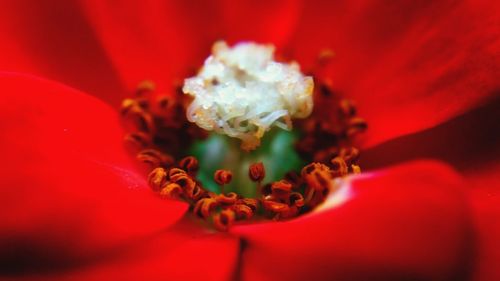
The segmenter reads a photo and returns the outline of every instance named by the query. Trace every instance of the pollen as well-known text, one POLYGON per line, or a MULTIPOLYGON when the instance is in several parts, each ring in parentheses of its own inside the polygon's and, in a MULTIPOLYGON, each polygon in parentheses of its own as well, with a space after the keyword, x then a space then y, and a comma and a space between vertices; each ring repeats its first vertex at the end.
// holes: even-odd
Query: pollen
POLYGON ((275 61, 274 56, 274 46, 245 42, 229 47, 225 42, 221 41, 213 44, 212 53, 205 61, 203 66, 196 76, 184 80, 183 92, 194 98, 188 107, 186 113, 187 119, 203 129, 236 138, 241 139, 241 149, 248 151, 256 149, 265 133, 273 127, 277 127, 287 130, 292 130, 292 119, 296 118, 301 119, 308 117, 311 113, 313 108, 313 94, 314 83, 312 77, 303 75, 297 62, 284 63, 275 61))

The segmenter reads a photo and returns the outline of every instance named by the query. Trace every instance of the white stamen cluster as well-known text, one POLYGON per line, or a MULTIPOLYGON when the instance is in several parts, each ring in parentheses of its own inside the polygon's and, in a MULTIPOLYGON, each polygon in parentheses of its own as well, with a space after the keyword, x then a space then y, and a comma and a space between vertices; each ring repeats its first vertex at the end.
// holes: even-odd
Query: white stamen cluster
POLYGON ((190 122, 194 122, 201 128, 234 137, 242 140, 242 150, 252 150, 259 146, 264 133, 274 126, 288 130, 292 127, 291 118, 305 118, 310 115, 313 107, 312 95, 314 83, 312 77, 304 76, 300 71, 300 66, 296 62, 286 63, 274 62, 274 45, 262 45, 250 42, 240 43, 231 48, 223 41, 214 43, 212 50, 212 55, 206 59, 204 65, 196 76, 186 79, 184 83, 183 92, 195 97, 187 110, 187 117, 190 122))

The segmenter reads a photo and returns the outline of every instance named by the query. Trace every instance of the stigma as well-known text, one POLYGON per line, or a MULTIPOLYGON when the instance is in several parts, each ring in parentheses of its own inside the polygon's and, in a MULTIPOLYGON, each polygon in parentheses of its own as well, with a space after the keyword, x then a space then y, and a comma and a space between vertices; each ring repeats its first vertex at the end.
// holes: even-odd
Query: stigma
POLYGON ((186 79, 182 91, 193 98, 186 111, 186 118, 204 130, 211 131, 241 140, 241 148, 246 151, 254 150, 260 145, 261 139, 273 126, 287 130, 292 130, 292 119, 297 118, 301 119, 309 116, 313 108, 313 92, 314 86, 313 77, 302 75, 299 65, 295 62, 285 63, 274 60, 274 46, 247 42, 239 43, 230 48, 223 40, 213 44, 212 53, 206 60, 196 76, 186 79))

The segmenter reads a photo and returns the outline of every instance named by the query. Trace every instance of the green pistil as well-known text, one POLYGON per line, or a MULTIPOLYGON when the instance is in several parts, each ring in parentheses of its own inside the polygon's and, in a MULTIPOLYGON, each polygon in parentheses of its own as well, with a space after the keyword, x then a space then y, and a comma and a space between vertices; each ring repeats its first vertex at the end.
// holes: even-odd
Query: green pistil
POLYGON ((294 144, 298 137, 297 132, 290 132, 279 129, 273 129, 265 135, 259 148, 251 152, 245 152, 240 149, 240 140, 213 133, 205 140, 195 142, 189 152, 200 160, 200 169, 197 177, 202 183, 204 187, 214 192, 220 193, 220 187, 214 182, 213 178, 214 172, 218 169, 225 169, 230 170, 233 174, 233 178, 231 183, 225 186, 226 192, 233 191, 245 197, 256 197, 256 184, 249 179, 248 174, 248 169, 251 164, 259 162, 263 162, 266 172, 266 176, 262 182, 265 183, 276 181, 282 179, 286 173, 292 170, 298 171, 304 164, 294 149, 294 144))

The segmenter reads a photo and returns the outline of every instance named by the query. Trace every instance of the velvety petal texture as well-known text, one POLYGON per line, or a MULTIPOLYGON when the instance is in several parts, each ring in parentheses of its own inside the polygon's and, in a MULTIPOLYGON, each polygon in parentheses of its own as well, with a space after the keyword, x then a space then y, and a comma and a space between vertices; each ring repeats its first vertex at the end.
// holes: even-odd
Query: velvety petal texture
POLYGON ((500 182, 498 175, 500 171, 498 159, 500 159, 500 135, 499 112, 500 100, 496 100, 445 123, 424 131, 394 139, 374 147, 363 152, 362 161, 362 167, 367 170, 395 164, 423 157, 444 160, 466 178, 467 196, 471 206, 476 233, 477 247, 474 255, 475 259, 474 280, 500 280, 500 271, 496 265, 500 259, 500 247, 499 242, 500 228, 497 222, 500 215, 500 193, 498 189, 500 182))
POLYGON ((229 236, 225 233, 211 232, 204 227, 195 226, 191 218, 187 218, 159 235, 145 239, 86 264, 76 266, 60 271, 56 271, 30 276, 13 277, 7 280, 27 281, 44 280, 69 281, 82 280, 122 280, 126 281, 145 280, 205 280, 209 281, 226 280, 231 280, 234 275, 234 270, 238 257, 239 242, 237 238, 229 236))
POLYGON ((238 240, 233 237, 229 237, 222 234, 215 234, 188 240, 178 245, 174 244, 169 235, 150 241, 146 244, 121 254, 115 259, 106 260, 100 263, 72 271, 50 275, 51 280, 138 280, 201 280, 214 281, 231 279, 237 259, 238 251, 238 240))
MULTIPOLYGON (((408 135, 393 139, 363 151, 361 159, 361 165, 365 170, 381 169, 379 168, 424 157, 427 158, 438 159, 449 164, 455 169, 468 177, 481 173, 483 169, 491 170, 490 162, 496 162, 500 157, 500 133, 500 124, 497 120, 500 120, 500 97, 489 103, 432 128, 408 135)), ((473 178, 481 179, 480 175, 473 178)))
POLYGON ((499 188, 500 184, 500 180, 498 176, 500 172, 500 165, 498 158, 499 153, 497 153, 497 160, 485 162, 474 171, 466 174, 468 182, 468 197, 473 207, 474 222, 478 233, 478 241, 476 267, 473 281, 477 281, 500 280, 500 270, 497 265, 500 260, 500 227, 498 220, 500 217, 500 192, 499 188))
MULTIPOLYGON (((301 0, 237 1, 131 1, 69 0, 39 1, 20 0, 0 2, 0 72, 0 179, 0 279, 12 280, 440 280, 500 281, 499 206, 498 98, 500 91, 500 2, 489 0, 400 1, 362 0, 343 1, 301 0), (305 71, 314 70, 318 52, 327 47, 336 53, 330 64, 316 73, 332 80, 335 93, 353 100, 370 127, 361 144, 365 149, 361 167, 369 171, 340 181, 342 193, 332 197, 318 210, 290 221, 240 225, 225 233, 215 232, 201 220, 187 213, 188 204, 161 199, 150 191, 134 160, 123 148, 123 133, 116 107, 123 97, 130 95, 139 82, 151 78, 161 93, 172 92, 187 76, 192 75, 208 55, 213 42, 220 39, 233 43, 244 40, 275 44, 280 58, 297 60, 305 71), (450 165, 432 160, 415 160, 423 157, 442 160, 450 165)), ((330 105, 316 103, 315 110, 329 111, 330 105)))
POLYGON ((472 224, 460 177, 445 165, 429 161, 419 161, 375 173, 362 175, 344 183, 350 190, 350 198, 345 203, 322 212, 313 213, 288 222, 245 226, 236 228, 234 232, 242 236, 246 243, 246 247, 242 257, 243 262, 242 275, 244 280, 274 280, 278 279, 295 280, 461 280, 467 277, 472 265, 472 250, 474 245, 472 224))
POLYGON ((203 1, 155 1, 129 2, 118 5, 111 1, 93 1, 82 1, 82 6, 85 10, 89 20, 115 66, 122 80, 131 91, 142 80, 150 79, 156 82, 161 91, 172 91, 174 83, 179 83, 186 77, 195 73, 209 54, 212 44, 217 40, 228 40, 233 43, 243 40, 250 40, 265 43, 274 43, 283 47, 293 32, 295 24, 300 14, 300 1, 203 1))
POLYGON ((27 272, 69 265, 79 259, 90 259, 111 249, 158 233, 179 219, 187 209, 187 204, 174 201, 161 200, 148 189, 143 176, 136 173, 122 144, 123 135, 117 113, 99 100, 58 84, 32 77, 2 72, 0 76, 0 94, 2 101, 0 105, 0 149, 3 163, 0 172, 2 195, 0 199, 0 271, 14 273, 18 271, 27 272))
POLYGON ((366 135, 365 146, 370 146, 395 137, 431 127, 486 102, 500 91, 500 23, 499 2, 490 0, 438 1, 403 1, 356 0, 352 1, 308 1, 293 39, 289 45, 294 47, 291 56, 308 67, 322 48, 331 48, 336 54, 326 72, 333 82, 334 88, 340 95, 353 99, 358 105, 360 115, 368 120, 370 128, 366 135))
POLYGON ((196 8, 192 8, 193 3, 188 1, 154 1, 128 2, 117 5, 111 1, 82 1, 81 5, 99 38, 116 68, 121 79, 131 91, 140 81, 148 79, 155 81, 161 90, 172 90, 176 79, 180 81, 199 66, 210 49, 211 43, 217 39, 216 30, 210 28, 217 26, 218 20, 216 11, 211 2, 201 1, 195 4, 196 8))
POLYGON ((287 46, 290 39, 293 35, 300 18, 305 1, 295 0, 274 0, 264 1, 242 0, 238 1, 226 0, 218 0, 218 5, 223 21, 218 28, 225 37, 221 38, 233 43, 240 41, 252 41, 262 43, 272 43, 279 49, 275 50, 279 52, 287 46))
POLYGON ((76 1, 54 0, 45 2, 26 0, 18 1, 1 1, 0 6, 0 71, 12 71, 28 73, 58 81, 96 96, 115 106, 127 95, 105 51, 95 35, 94 31, 87 21, 83 12, 76 1))

